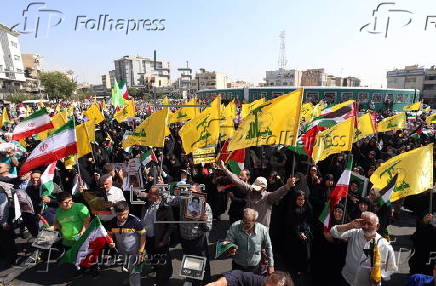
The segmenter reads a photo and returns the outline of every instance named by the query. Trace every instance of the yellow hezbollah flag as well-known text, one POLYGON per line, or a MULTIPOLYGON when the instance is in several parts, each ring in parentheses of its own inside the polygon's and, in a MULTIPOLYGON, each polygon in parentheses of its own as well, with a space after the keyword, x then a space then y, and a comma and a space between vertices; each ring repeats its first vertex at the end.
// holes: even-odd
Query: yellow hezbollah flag
POLYGON ((241 118, 244 118, 249 115, 251 111, 255 109, 259 106, 264 104, 266 100, 264 99, 266 98, 262 98, 247 104, 242 104, 241 113, 240 112, 241 118))
POLYGON ((164 147, 164 142, 165 134, 169 133, 167 122, 168 108, 163 108, 163 109, 153 113, 147 118, 139 125, 135 129, 133 133, 125 138, 122 143, 122 147, 125 148, 136 145, 141 146, 164 147))
POLYGON ((434 113, 432 114, 426 118, 426 122, 428 125, 435 124, 436 122, 436 113, 434 113))
POLYGON ((54 115, 51 119, 52 125, 53 123, 54 128, 49 130, 44 130, 46 131, 41 132, 37 135, 37 139, 42 141, 43 140, 47 139, 48 135, 53 131, 56 129, 60 128, 62 125, 66 124, 68 119, 67 112, 68 111, 64 110, 54 115))
POLYGON ((398 114, 384 119, 379 123, 378 122, 377 131, 380 132, 385 132, 396 129, 402 129, 406 128, 406 114, 403 112, 398 114))
POLYGON ((433 144, 429 144, 429 145, 421 147, 394 157, 384 163, 371 175, 370 180, 374 187, 380 189, 384 188, 397 173, 398 175, 395 187, 392 193, 390 200, 392 202, 404 197, 424 192, 433 187, 433 144))
POLYGON ((114 118, 120 123, 127 119, 129 117, 134 117, 135 115, 135 111, 134 100, 124 100, 124 106, 121 110, 117 111, 114 115, 114 118))
POLYGON ((6 123, 10 122, 10 120, 7 112, 6 107, 3 107, 3 111, 0 119, 0 127, 1 129, 4 125, 6 123))
POLYGON ((421 109, 422 103, 423 102, 419 101, 417 102, 403 107, 404 112, 405 111, 417 111, 421 109))
POLYGON ((235 131, 234 127, 234 123, 233 121, 236 116, 236 106, 234 101, 231 101, 228 105, 224 107, 222 104, 221 108, 221 112, 220 129, 220 136, 219 141, 227 140, 227 139, 232 137, 235 131))
POLYGON ((374 125, 371 114, 370 112, 358 117, 358 128, 356 129, 355 130, 353 143, 367 136, 377 133, 377 131, 374 125))
POLYGON ((302 105, 301 116, 305 121, 307 123, 311 121, 313 115, 314 109, 314 108, 313 104, 309 102, 302 105))
POLYGON ((198 149, 211 145, 216 145, 219 138, 220 126, 220 115, 221 97, 217 96, 214 101, 211 102, 210 107, 207 108, 201 113, 199 115, 188 122, 180 129, 179 134, 181 137, 184 151, 188 154, 198 149))
POLYGON ((84 114, 90 121, 94 121, 95 124, 98 124, 105 120, 105 118, 104 116, 99 109, 97 104, 92 104, 84 113, 84 114))
POLYGON ((65 169, 69 170, 74 168, 72 167, 76 164, 77 160, 77 154, 73 154, 65 158, 64 159, 64 163, 65 169))
POLYGON ((432 109, 431 110, 431 106, 428 106, 427 108, 423 110, 425 114, 426 113, 430 113, 432 109))
POLYGON ((329 155, 346 151, 350 151, 352 147, 354 135, 354 118, 352 117, 341 123, 337 124, 332 127, 317 134, 315 146, 314 145, 312 156, 313 161, 316 163, 328 157, 329 155))
POLYGON ((77 148, 77 157, 79 158, 87 154, 92 152, 92 148, 90 142, 94 142, 95 140, 95 125, 93 121, 88 121, 84 123, 76 126, 77 148))
POLYGON ((373 283, 370 285, 380 285, 381 281, 381 255, 379 247, 377 243, 374 243, 373 254, 373 259, 372 266, 370 274, 371 282, 373 283))
POLYGON ((283 95, 272 100, 266 102, 252 110, 250 114, 242 121, 231 140, 228 147, 228 151, 246 148, 250 146, 271 145, 288 145, 292 146, 296 144, 297 137, 299 130, 299 126, 303 93, 303 89, 298 89, 288 94, 283 95))
POLYGON ((318 117, 324 109, 326 106, 326 105, 322 99, 318 104, 313 107, 313 112, 312 116, 314 117, 318 117))
MULTIPOLYGON (((181 107, 179 110, 174 113, 169 113, 169 116, 168 123, 175 123, 189 120, 200 114, 199 108, 197 107, 192 107, 184 106, 186 107, 181 107)), ((187 105, 197 105, 196 100, 195 98, 190 101, 185 104, 187 105)))

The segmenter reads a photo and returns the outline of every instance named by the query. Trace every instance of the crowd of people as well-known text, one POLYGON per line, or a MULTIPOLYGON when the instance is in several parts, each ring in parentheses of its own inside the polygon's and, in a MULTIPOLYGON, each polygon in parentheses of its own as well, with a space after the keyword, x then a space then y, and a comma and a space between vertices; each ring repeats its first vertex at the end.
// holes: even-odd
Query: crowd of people
MULTIPOLYGON (((184 152, 179 134, 181 124, 172 124, 163 148, 135 146, 125 149, 121 145, 125 131, 132 131, 137 124, 135 120, 119 123, 113 119, 114 107, 109 103, 99 102, 106 119, 96 126, 95 140, 92 144, 92 152, 80 158, 70 167, 61 159, 56 164, 53 192, 48 196, 42 196, 41 177, 47 165, 17 177, 20 166, 39 142, 35 135, 20 141, 12 140, 12 131, 17 123, 41 106, 31 106, 4 104, 3 112, 7 112, 11 122, 2 125, 2 141, 16 146, 0 151, 0 259, 4 269, 16 264, 18 248, 15 241, 18 236, 36 238, 44 226, 60 232, 64 249, 71 249, 88 228, 93 218, 97 216, 109 234, 105 247, 147 263, 141 271, 137 269, 138 261, 126 265, 129 285, 140 285, 143 277, 159 285, 166 285, 173 274, 171 249, 180 243, 184 254, 206 257, 203 280, 186 278, 194 285, 293 285, 304 278, 310 277, 312 285, 376 285, 371 279, 371 242, 379 245, 384 268, 382 277, 387 278, 399 268, 391 244, 392 237, 389 226, 400 220, 403 207, 413 211, 416 218, 416 231, 412 238, 415 253, 409 262, 411 277, 408 285, 421 285, 419 279, 434 276, 434 263, 427 263, 432 252, 436 251, 436 229, 435 218, 428 208, 430 191, 389 204, 380 203, 380 191, 372 187, 368 179, 382 163, 397 155, 434 142, 435 138, 432 127, 425 124, 425 114, 418 116, 403 130, 381 133, 357 141, 350 152, 335 154, 314 165, 307 156, 295 152, 285 146, 259 146, 246 148, 244 167, 238 174, 232 173, 224 162, 194 164, 192 156, 184 152), (346 158, 353 155, 354 161, 352 172, 362 181, 350 183, 347 197, 333 207, 331 220, 331 229, 326 229, 319 219, 332 191, 345 168, 346 158), (218 224, 225 225, 227 230, 221 236, 224 244, 231 243, 235 245, 226 253, 232 260, 232 270, 219 277, 211 277, 210 260, 215 259, 210 250, 209 234, 218 224), (127 166, 132 159, 139 158, 151 150, 158 158, 139 166, 139 190, 134 193, 134 200, 143 204, 132 203, 131 190, 127 178, 129 174, 121 165, 127 166), (19 204, 22 217, 15 221, 14 212, 19 204), (187 189, 189 195, 167 191, 167 187, 171 190, 187 189), (15 191, 18 195, 18 205, 13 200, 15 191), (186 217, 186 208, 191 214, 192 218, 186 217), (222 221, 226 213, 229 221, 222 221)), ((78 124, 87 120, 83 112, 95 101, 87 100, 79 102, 50 102, 45 106, 52 115, 61 110, 69 109, 78 124)), ((152 103, 138 100, 136 104, 136 116, 143 120, 154 111, 152 103)), ((84 275, 99 276, 99 264, 75 270, 74 279, 84 275)), ((379 120, 389 115, 385 113, 378 113, 379 120)))

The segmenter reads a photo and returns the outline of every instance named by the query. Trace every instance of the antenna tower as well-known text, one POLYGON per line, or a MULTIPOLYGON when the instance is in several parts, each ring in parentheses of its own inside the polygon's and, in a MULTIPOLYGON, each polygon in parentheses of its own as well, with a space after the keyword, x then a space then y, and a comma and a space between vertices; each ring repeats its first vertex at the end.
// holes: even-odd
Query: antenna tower
POLYGON ((287 64, 286 53, 285 43, 285 39, 286 35, 285 36, 285 31, 281 31, 280 36, 279 34, 280 40, 280 47, 279 54, 278 65, 279 69, 285 69, 287 64))

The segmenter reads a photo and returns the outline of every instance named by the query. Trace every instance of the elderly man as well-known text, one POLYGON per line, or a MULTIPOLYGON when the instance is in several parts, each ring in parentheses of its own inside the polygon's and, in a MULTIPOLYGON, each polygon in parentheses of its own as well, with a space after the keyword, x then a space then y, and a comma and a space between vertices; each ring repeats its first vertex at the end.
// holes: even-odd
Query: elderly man
POLYGON ((84 198, 90 207, 93 214, 98 215, 100 219, 104 225, 115 217, 115 214, 113 210, 113 206, 118 202, 126 200, 121 189, 113 185, 112 177, 109 173, 100 177, 100 182, 102 189, 101 191, 93 192, 87 191, 83 193, 84 198))
POLYGON ((236 175, 226 168, 223 161, 220 161, 220 168, 224 171, 234 184, 238 186, 240 190, 247 194, 246 201, 247 199, 247 207, 254 209, 259 213, 259 222, 268 228, 270 224, 271 213, 272 209, 272 205, 277 202, 285 196, 289 190, 295 186, 295 181, 296 181, 294 177, 288 179, 285 185, 281 187, 275 192, 267 192, 267 179, 263 177, 257 177, 254 183, 251 185, 246 182, 242 180, 236 175))
POLYGON ((380 259, 382 275, 385 276, 390 272, 397 271, 397 266, 395 260, 394 252, 392 246, 382 237, 377 232, 379 225, 379 221, 376 214, 369 212, 363 212, 360 219, 353 220, 352 222, 346 224, 333 226, 331 230, 331 234, 335 238, 343 239, 348 241, 346 261, 341 273, 343 278, 342 285, 360 286, 371 285, 378 285, 370 276, 372 268, 372 259, 375 247, 378 247, 381 259, 380 259))
POLYGON ((271 240, 268 232, 268 228, 261 224, 255 222, 258 218, 258 212, 253 209, 246 208, 244 211, 244 219, 233 223, 227 233, 226 241, 232 242, 238 246, 238 249, 232 249, 229 254, 234 256, 232 263, 232 270, 238 270, 252 272, 260 272, 260 266, 262 258, 262 248, 266 248, 267 258, 268 256, 267 270, 268 274, 274 273, 274 264, 271 240))

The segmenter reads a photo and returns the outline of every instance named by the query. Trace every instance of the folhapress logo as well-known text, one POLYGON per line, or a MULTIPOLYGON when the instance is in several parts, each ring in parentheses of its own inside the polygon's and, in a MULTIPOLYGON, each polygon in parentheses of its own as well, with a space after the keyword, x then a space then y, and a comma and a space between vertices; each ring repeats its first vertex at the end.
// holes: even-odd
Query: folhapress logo
POLYGON ((22 16, 23 18, 21 22, 12 26, 11 29, 16 30, 22 34, 30 34, 37 38, 43 35, 48 36, 50 29, 60 25, 64 21, 63 14, 60 10, 48 9, 46 3, 42 2, 31 2, 22 12, 22 16))
MULTIPOLYGON (((166 19, 160 18, 135 19, 133 18, 113 18, 108 14, 101 14, 96 17, 92 17, 85 15, 79 15, 74 17, 74 21, 70 27, 75 31, 104 32, 122 32, 128 35, 134 32, 145 31, 162 31, 166 29, 165 25, 166 19)), ((64 23, 66 17, 62 11, 55 9, 50 9, 45 2, 30 2, 21 13, 22 19, 20 22, 12 26, 11 29, 15 30, 25 35, 31 35, 35 38, 44 37, 48 37, 50 30, 64 23)))
POLYGON ((165 19, 122 19, 124 18, 114 19, 107 14, 103 15, 99 15, 98 18, 90 18, 84 15, 77 16, 75 23, 75 31, 85 30, 88 31, 123 31, 127 35, 132 32, 137 31, 161 31, 165 30, 165 24, 164 26, 165 19))

